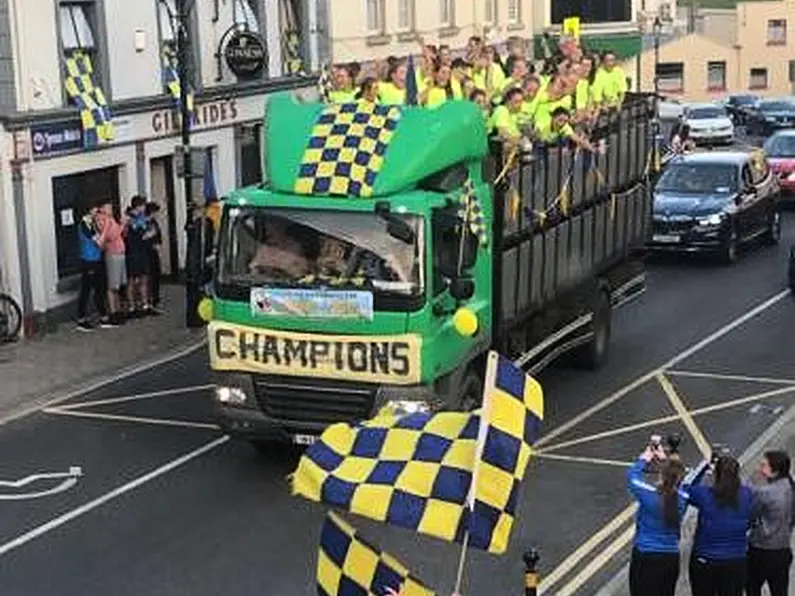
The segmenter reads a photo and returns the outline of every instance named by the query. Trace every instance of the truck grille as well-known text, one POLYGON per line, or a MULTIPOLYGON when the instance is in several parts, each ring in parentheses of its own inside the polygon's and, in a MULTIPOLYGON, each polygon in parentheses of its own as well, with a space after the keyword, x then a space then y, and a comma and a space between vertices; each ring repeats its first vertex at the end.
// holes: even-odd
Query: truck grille
POLYGON ((320 382, 309 379, 298 379, 286 377, 255 378, 255 393, 259 406, 267 416, 275 420, 284 421, 329 424, 340 422, 349 422, 366 419, 371 415, 377 389, 375 385, 325 380, 320 382))

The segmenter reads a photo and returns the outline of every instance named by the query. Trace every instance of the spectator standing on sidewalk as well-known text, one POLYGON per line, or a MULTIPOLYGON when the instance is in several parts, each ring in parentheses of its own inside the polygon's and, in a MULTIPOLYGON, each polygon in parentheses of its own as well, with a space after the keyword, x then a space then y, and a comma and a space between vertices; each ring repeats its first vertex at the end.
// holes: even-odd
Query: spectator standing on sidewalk
POLYGON ((123 227, 115 218, 111 204, 107 203, 101 207, 98 216, 99 235, 97 239, 97 244, 104 249, 105 257, 108 302, 110 323, 116 325, 124 322, 121 313, 121 298, 120 289, 127 284, 126 260, 125 255, 126 251, 123 235, 123 227))
POLYGON ((146 200, 143 196, 133 196, 125 227, 126 247, 126 258, 127 274, 129 279, 128 290, 128 310, 131 317, 145 316, 151 314, 151 307, 149 303, 149 267, 150 257, 149 250, 145 236, 149 228, 148 219, 145 214, 146 200))
POLYGON ((106 304, 105 277, 105 267, 102 250, 97 241, 99 233, 97 225, 98 207, 92 207, 81 220, 78 227, 81 265, 81 277, 80 290, 78 299, 77 328, 82 331, 90 331, 94 328, 87 316, 89 297, 93 297, 95 308, 100 317, 100 324, 103 328, 112 326, 108 317, 106 304))
POLYGON ((689 567, 690 584, 693 596, 742 596, 746 581, 747 535, 751 520, 752 492, 750 488, 742 484, 739 476, 740 466, 737 460, 729 456, 721 456, 714 462, 713 473, 714 481, 712 486, 696 485, 687 488, 691 505, 698 509, 698 520, 689 567))
POLYGON ((162 231, 157 218, 160 208, 157 203, 151 202, 146 205, 145 211, 148 223, 147 240, 147 247, 149 259, 150 283, 150 299, 153 312, 159 312, 159 308, 161 301, 161 288, 162 266, 161 258, 162 240, 162 231))
POLYGON ((763 585, 767 582, 771 596, 788 596, 789 571, 793 558, 791 547, 791 532, 793 524, 793 481, 790 475, 790 458, 785 451, 767 451, 761 460, 758 472, 761 477, 761 484, 754 486, 753 523, 749 541, 748 562, 748 579, 745 593, 749 596, 761 596, 763 585))
POLYGON ((681 519, 687 507, 687 495, 679 489, 685 470, 680 460, 667 458, 661 446, 650 444, 627 473, 628 489, 639 505, 636 521, 636 530, 629 574, 630 596, 674 596, 680 568, 679 541, 681 519), (646 482, 644 476, 647 465, 656 459, 659 463, 659 476, 656 486, 646 482))

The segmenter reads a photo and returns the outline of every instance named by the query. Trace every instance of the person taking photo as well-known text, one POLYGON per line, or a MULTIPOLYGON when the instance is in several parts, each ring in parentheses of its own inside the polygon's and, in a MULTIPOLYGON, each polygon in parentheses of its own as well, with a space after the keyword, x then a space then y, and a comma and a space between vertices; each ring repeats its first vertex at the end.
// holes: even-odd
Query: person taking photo
POLYGON ((680 568, 679 541, 681 520, 687 506, 687 494, 679 489, 685 470, 680 460, 667 457, 661 445, 652 443, 648 446, 627 473, 628 491, 637 500, 638 506, 634 544, 631 560, 629 578, 631 596, 674 596, 680 568), (656 462, 659 468, 657 480, 654 485, 646 481, 645 472, 651 462, 656 462))
POLYGON ((740 464, 732 456, 725 455, 715 458, 712 468, 713 482, 711 486, 700 484, 686 487, 690 497, 690 504, 698 510, 698 521, 689 566, 689 577, 693 596, 742 596, 746 578, 747 533, 750 525, 752 498, 751 489, 740 482, 740 464))

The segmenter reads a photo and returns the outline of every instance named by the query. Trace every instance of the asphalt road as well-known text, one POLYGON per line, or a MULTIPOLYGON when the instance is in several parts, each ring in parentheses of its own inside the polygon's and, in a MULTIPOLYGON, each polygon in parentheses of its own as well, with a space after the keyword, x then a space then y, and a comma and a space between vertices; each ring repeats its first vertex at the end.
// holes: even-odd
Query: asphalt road
MULTIPOLYGON (((285 478, 296 465, 297 453, 282 448, 262 457, 247 445, 230 442, 212 427, 206 357, 200 352, 109 385, 54 409, 0 427, 0 591, 5 596, 51 594, 55 596, 312 595, 318 535, 324 509, 290 496, 285 478), (57 476, 30 479, 35 473, 57 476)), ((522 594, 522 550, 536 545, 542 554, 542 592, 550 594, 592 594, 626 559, 627 497, 624 464, 631 461, 653 433, 679 432, 684 436, 683 455, 691 463, 700 459, 695 436, 702 432, 709 443, 728 443, 738 453, 747 447, 795 397, 795 368, 792 363, 795 300, 782 295, 787 248, 795 241, 795 216, 786 216, 781 247, 753 249, 729 269, 695 259, 653 261, 646 296, 616 314, 610 363, 598 374, 553 367, 541 377, 546 395, 545 439, 531 465, 510 552, 502 558, 472 552, 468 559, 464 595, 522 594), (677 414, 675 404, 694 413, 695 434, 680 421, 656 422, 622 432, 622 427, 677 414), (583 420, 581 414, 612 395, 611 404, 583 420), (669 396, 654 373, 664 373, 677 395, 669 396), (745 315, 762 304, 766 307, 753 317, 745 315), (624 516, 603 531, 604 526, 624 511, 624 516), (713 375, 764 378, 724 379, 713 375)), ((450 592, 455 575, 458 548, 358 519, 355 526, 443 594, 450 592)))

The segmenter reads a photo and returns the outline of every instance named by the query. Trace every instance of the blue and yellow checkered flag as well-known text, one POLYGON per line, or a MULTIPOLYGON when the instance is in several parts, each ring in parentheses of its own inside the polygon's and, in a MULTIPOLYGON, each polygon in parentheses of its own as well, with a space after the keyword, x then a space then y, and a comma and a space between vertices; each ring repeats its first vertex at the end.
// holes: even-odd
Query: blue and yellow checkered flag
POLYGON ((531 453, 531 445, 537 438, 543 413, 543 398, 540 386, 511 363, 495 354, 490 354, 483 412, 463 413, 454 412, 422 413, 399 417, 386 414, 356 425, 340 423, 330 426, 302 457, 292 479, 293 493, 314 501, 450 542, 468 542, 469 546, 498 554, 505 552, 516 512, 521 482, 531 453))
POLYGON ((84 144, 86 148, 95 148, 102 142, 111 142, 115 137, 115 132, 109 107, 102 91, 93 81, 93 67, 89 56, 83 52, 75 51, 66 60, 67 75, 65 81, 65 88, 70 99, 80 111, 81 121, 84 133, 84 144))
MULTIPOLYGON (((168 90, 169 94, 174 101, 177 110, 181 110, 181 83, 177 66, 177 59, 172 50, 165 50, 162 56, 162 75, 164 84, 168 90)), ((187 96, 188 110, 191 116, 191 126, 196 120, 196 115, 193 90, 188 85, 188 92, 187 96)))
POLYGON ((467 179, 463 187, 459 200, 459 206, 458 217, 471 231, 478 239, 482 247, 488 245, 488 234, 486 225, 481 206, 471 179, 467 179))
POLYGON ((388 588, 404 596, 435 596, 434 592, 409 573, 406 567, 394 558, 366 541, 353 528, 334 513, 329 513, 322 528, 317 568, 317 584, 318 596, 385 596, 388 588))

